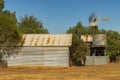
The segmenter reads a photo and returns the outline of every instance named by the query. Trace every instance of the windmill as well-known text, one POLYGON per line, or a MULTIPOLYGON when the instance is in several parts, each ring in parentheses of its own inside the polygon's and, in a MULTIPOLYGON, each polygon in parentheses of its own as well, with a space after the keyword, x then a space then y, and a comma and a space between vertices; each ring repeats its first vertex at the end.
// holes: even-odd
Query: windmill
POLYGON ((91 27, 92 31, 92 33, 93 35, 97 33, 97 26, 99 22, 99 18, 98 14, 94 13, 92 13, 89 18, 89 26, 91 27))
POLYGON ((99 65, 103 64, 107 64, 106 48, 107 44, 107 38, 106 34, 101 34, 97 33, 98 29, 98 25, 100 22, 101 21, 106 21, 110 20, 110 17, 108 17, 100 18, 98 14, 96 13, 92 13, 89 18, 88 21, 89 21, 89 25, 92 31, 91 35, 92 37, 92 38, 91 42, 87 42, 88 47, 88 51, 87 52, 89 53, 87 53, 85 65, 98 65, 99 63, 99 65))
POLYGON ((93 39, 92 43, 92 47, 93 51, 92 56, 95 52, 95 55, 105 55, 105 50, 107 43, 106 34, 98 34, 98 24, 102 19, 102 21, 106 21, 110 20, 110 17, 104 17, 100 19, 99 15, 96 13, 92 13, 89 18, 89 25, 92 31, 92 37, 93 35, 92 39, 93 39))
POLYGON ((98 29, 98 23, 101 21, 99 20, 106 21, 110 20, 110 17, 104 17, 100 19, 99 15, 96 13, 92 13, 89 18, 89 26, 91 27, 93 31, 93 35, 96 34, 97 34, 97 29, 98 31, 97 27, 98 29))
POLYGON ((89 26, 93 27, 98 25, 98 21, 99 23, 98 18, 98 14, 94 13, 92 13, 89 18, 89 26))

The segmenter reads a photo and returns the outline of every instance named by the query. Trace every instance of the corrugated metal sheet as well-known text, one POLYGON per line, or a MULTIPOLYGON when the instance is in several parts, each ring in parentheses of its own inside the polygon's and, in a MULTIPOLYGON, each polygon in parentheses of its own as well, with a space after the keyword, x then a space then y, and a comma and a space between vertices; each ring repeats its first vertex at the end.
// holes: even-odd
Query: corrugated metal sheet
POLYGON ((23 36, 23 40, 21 44, 21 45, 26 46, 71 46, 72 40, 72 34, 26 34, 24 35, 23 36))
POLYGON ((21 53, 18 53, 20 54, 15 56, 17 57, 12 57, 8 58, 8 66, 12 66, 23 65, 33 65, 48 66, 59 66, 68 67, 69 65, 69 48, 67 47, 23 47, 21 53))
POLYGON ((107 36, 104 34, 97 34, 93 36, 93 45, 91 46, 96 47, 106 47, 107 43, 107 36))
POLYGON ((108 56, 86 56, 86 60, 85 65, 98 65, 107 64, 108 62, 108 56))

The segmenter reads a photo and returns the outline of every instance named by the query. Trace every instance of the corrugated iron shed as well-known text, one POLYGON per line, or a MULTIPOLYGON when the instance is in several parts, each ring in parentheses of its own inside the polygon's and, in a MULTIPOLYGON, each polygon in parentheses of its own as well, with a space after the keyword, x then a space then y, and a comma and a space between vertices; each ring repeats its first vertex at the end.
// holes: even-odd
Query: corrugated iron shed
POLYGON ((23 66, 25 65, 32 66, 30 65, 34 66, 32 65, 39 66, 54 66, 65 67, 69 67, 69 47, 71 46, 72 40, 72 34, 27 34, 23 35, 23 42, 20 43, 24 45, 23 46, 21 52, 17 55, 15 57, 13 56, 9 58, 8 59, 8 66, 23 66))

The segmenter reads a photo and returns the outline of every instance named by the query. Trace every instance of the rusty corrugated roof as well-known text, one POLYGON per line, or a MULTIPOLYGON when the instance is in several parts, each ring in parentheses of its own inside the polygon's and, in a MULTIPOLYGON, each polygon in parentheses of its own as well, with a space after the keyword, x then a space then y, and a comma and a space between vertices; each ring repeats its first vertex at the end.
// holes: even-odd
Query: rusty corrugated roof
POLYGON ((23 46, 71 46, 72 40, 72 34, 24 34, 23 37, 23 46))

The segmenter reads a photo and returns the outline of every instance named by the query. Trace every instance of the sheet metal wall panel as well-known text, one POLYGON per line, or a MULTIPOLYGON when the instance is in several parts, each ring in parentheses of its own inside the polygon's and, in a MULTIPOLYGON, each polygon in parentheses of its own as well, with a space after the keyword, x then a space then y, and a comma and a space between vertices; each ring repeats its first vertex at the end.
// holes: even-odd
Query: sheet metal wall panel
POLYGON ((67 47, 23 47, 21 53, 20 53, 18 57, 17 55, 14 59, 13 57, 8 58, 8 66, 21 65, 34 65, 49 66, 63 66, 68 67, 69 65, 69 48, 67 47))
POLYGON ((86 56, 86 60, 85 65, 98 65, 107 64, 108 62, 108 56, 86 56))
POLYGON ((104 34, 97 34, 93 36, 93 43, 92 47, 106 47, 107 43, 107 36, 104 34))

